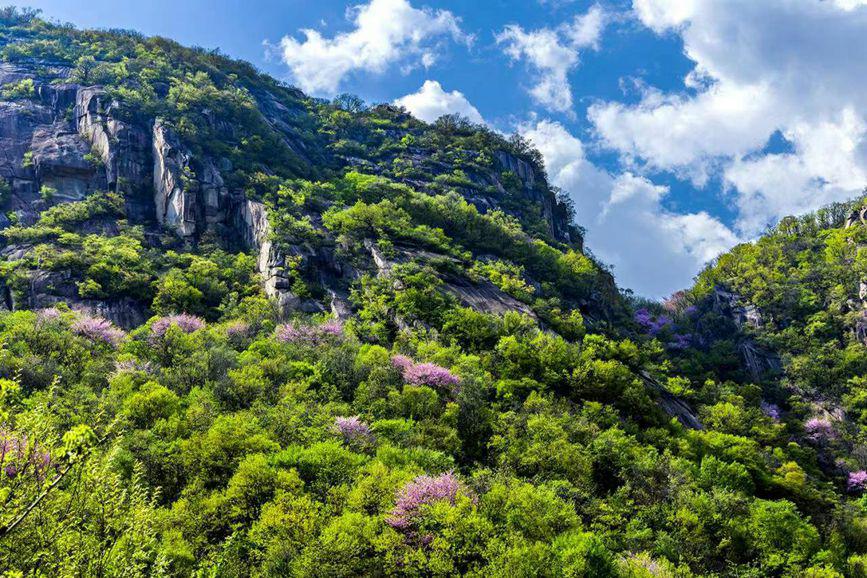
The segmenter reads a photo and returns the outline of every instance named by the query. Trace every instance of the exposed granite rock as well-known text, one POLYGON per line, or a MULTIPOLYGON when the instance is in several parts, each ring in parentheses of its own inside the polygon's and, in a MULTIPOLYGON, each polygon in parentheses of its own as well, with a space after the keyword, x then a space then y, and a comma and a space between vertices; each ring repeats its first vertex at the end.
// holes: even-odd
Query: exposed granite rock
POLYGON ((79 88, 76 97, 75 114, 78 132, 89 141, 94 152, 100 156, 105 168, 107 183, 110 189, 125 193, 136 192, 135 189, 147 186, 151 171, 149 159, 150 136, 145 129, 120 120, 116 114, 120 107, 118 102, 111 100, 103 88, 98 86, 79 88))
POLYGON ((656 395, 658 405, 666 414, 677 419, 683 425, 691 429, 700 430, 705 428, 698 418, 694 410, 687 402, 671 393, 647 372, 642 372, 641 375, 646 387, 656 395))
POLYGON ((777 354, 759 345, 754 341, 750 339, 746 339, 741 342, 738 347, 739 351, 750 374, 754 379, 759 380, 765 375, 779 373, 782 369, 782 364, 777 354))
MULTIPOLYGON (((765 321, 759 309, 753 305, 746 302, 741 296, 731 292, 724 287, 716 286, 712 295, 714 312, 731 320, 741 334, 746 330, 760 329, 765 325, 765 321)), ((747 333, 740 336, 738 346, 744 365, 754 380, 760 380, 763 376, 781 371, 783 365, 777 353, 759 344, 747 333)))
POLYGON ((257 268, 263 280, 266 294, 276 300, 280 312, 284 316, 292 310, 322 311, 322 306, 312 304, 307 300, 302 300, 291 292, 291 283, 286 271, 286 258, 273 244, 271 238, 271 228, 266 208, 261 202, 244 199, 232 214, 234 226, 241 234, 246 246, 258 251, 257 268))
POLYGON ((751 304, 745 303, 741 297, 718 286, 713 290, 714 309, 717 313, 731 319, 739 329, 743 329, 747 327, 754 329, 759 329, 763 327, 764 321, 761 313, 758 308, 751 304))
POLYGON ((189 166, 190 155, 186 149, 181 146, 173 131, 159 119, 154 122, 152 146, 153 156, 153 177, 154 201, 157 221, 162 225, 175 230, 181 237, 188 238, 196 234, 197 230, 196 205, 196 191, 191 189, 193 182, 191 170, 189 166))
POLYGON ((448 278, 445 283, 445 288, 447 292, 453 295, 465 306, 486 313, 501 315, 509 311, 517 311, 536 319, 536 315, 529 306, 504 292, 489 281, 483 280, 478 283, 474 283, 465 278, 448 278))

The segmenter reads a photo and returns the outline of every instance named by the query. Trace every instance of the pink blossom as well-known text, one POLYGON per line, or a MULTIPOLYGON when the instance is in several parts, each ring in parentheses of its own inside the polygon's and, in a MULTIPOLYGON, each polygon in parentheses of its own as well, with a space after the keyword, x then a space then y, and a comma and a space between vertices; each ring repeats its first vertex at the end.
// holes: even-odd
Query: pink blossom
POLYGON ((322 344, 339 337, 343 335, 343 325, 338 321, 332 320, 320 325, 303 325, 296 323, 290 323, 279 326, 276 330, 276 338, 280 341, 286 343, 302 344, 314 346, 322 344))
POLYGON ((37 311, 37 325, 41 326, 49 324, 60 319, 61 313, 59 309, 55 307, 48 308, 44 308, 37 311))
POLYGON ((0 431, 0 466, 9 478, 27 475, 32 475, 39 483, 44 479, 47 471, 54 464, 49 452, 44 450, 36 443, 30 443, 26 435, 20 435, 5 431, 0 431))
POLYGON ((400 354, 396 354, 391 357, 391 363, 394 368, 398 369, 402 372, 405 372, 406 370, 414 365, 414 361, 410 358, 404 355, 400 354))
POLYGON ((836 433, 830 421, 823 418, 811 418, 805 423, 804 428, 809 438, 815 441, 828 440, 836 437, 836 433))
POLYGON ((230 339, 235 338, 244 338, 248 336, 250 332, 250 326, 248 323, 239 320, 234 322, 226 327, 226 334, 230 339))
POLYGON ((447 501, 454 506, 458 492, 461 488, 460 483, 451 471, 435 477, 424 475, 418 477, 405 485, 398 495, 396 504, 386 522, 396 529, 403 531, 410 531, 418 518, 422 513, 425 506, 441 501, 447 501))
POLYGON ((185 333, 192 333, 204 327, 206 322, 199 317, 187 314, 181 314, 162 317, 152 323, 151 328, 152 337, 157 338, 163 338, 170 326, 175 326, 185 333))
POLYGON ((775 421, 779 421, 781 416, 781 411, 779 407, 775 404, 762 400, 760 403, 760 408, 763 414, 768 417, 775 421))
POLYGON ((414 385, 423 385, 431 387, 443 389, 453 393, 456 391, 460 383, 460 378, 452 373, 447 368, 431 363, 416 363, 410 358, 404 355, 397 354, 391 357, 391 365, 401 371, 402 376, 405 381, 414 385))
POLYGON ((867 485, 867 471, 862 470, 849 473, 847 484, 847 489, 852 492, 863 491, 867 485))
POLYGON ((368 424, 362 421, 359 416, 353 416, 349 417, 335 417, 335 428, 339 434, 343 436, 344 440, 347 444, 360 444, 365 445, 373 441, 373 436, 368 424))
POLYGON ((116 327, 109 321, 100 317, 95 317, 85 316, 75 321, 72 325, 71 329, 74 334, 87 338, 92 341, 100 341, 115 347, 127 335, 124 331, 116 327))
POLYGON ((423 363, 414 365, 403 371, 404 379, 408 382, 415 385, 424 385, 437 388, 449 390, 454 390, 460 383, 460 378, 453 374, 448 369, 432 363, 423 363))

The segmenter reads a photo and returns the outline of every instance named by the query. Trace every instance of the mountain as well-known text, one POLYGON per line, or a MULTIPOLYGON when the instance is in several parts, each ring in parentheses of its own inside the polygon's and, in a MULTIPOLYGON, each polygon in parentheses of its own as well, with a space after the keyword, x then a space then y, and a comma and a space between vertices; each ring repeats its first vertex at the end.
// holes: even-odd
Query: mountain
POLYGON ((609 271, 589 253, 567 197, 549 185, 540 154, 518 136, 508 138, 454 116, 427 125, 392 105, 369 106, 348 94, 329 102, 310 97, 225 56, 126 31, 82 31, 12 8, 0 11, 0 276, 3 297, 0 324, 0 563, 6 575, 95 576, 867 576, 867 455, 863 443, 867 314, 863 200, 784 221, 760 240, 724 254, 697 277, 695 286, 660 304, 619 292, 609 271))

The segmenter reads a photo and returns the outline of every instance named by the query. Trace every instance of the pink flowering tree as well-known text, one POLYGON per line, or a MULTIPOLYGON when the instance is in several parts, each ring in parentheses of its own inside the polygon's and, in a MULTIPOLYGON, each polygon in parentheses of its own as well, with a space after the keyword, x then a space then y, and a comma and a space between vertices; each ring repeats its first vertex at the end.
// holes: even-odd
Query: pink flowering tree
POLYGON ((81 336, 94 342, 104 343, 112 347, 116 347, 124 338, 127 334, 121 329, 116 327, 109 321, 101 317, 89 316, 83 316, 72 323, 71 330, 74 334, 81 336))
POLYGON ((832 423, 826 418, 811 418, 803 425, 808 438, 817 442, 829 441, 835 439, 837 435, 832 423))
POLYGON ((847 483, 847 490, 851 492, 863 492, 867 486, 867 471, 862 470, 849 473, 847 483))
POLYGON ((38 327, 43 327, 58 322, 61 318, 61 311, 56 307, 52 307, 48 308, 44 308, 37 311, 36 316, 37 316, 36 323, 38 327))
POLYGON ((414 361, 407 356, 401 354, 397 354, 391 357, 391 363, 393 367, 401 372, 402 374, 414 365, 414 361))
POLYGON ((237 340, 247 338, 251 333, 251 328, 249 324, 242 320, 237 320, 226 326, 226 334, 229 339, 237 340))
POLYGON ((26 435, 5 431, 0 431, 0 474, 9 480, 18 480, 24 478, 30 478, 40 484, 44 481, 46 476, 55 464, 50 453, 38 444, 29 441, 26 435))
POLYGON ((407 484, 399 491, 396 503, 387 521, 390 526, 408 535, 412 534, 417 527, 420 517, 424 512, 425 508, 435 503, 445 501, 453 506, 462 487, 456 476, 451 471, 437 476, 422 475, 407 484))
POLYGON ((334 428, 337 434, 341 436, 346 444, 355 448, 366 448, 373 444, 375 439, 369 425, 361 420, 359 416, 353 416, 349 417, 335 417, 334 428))
POLYGON ((459 377, 446 368, 433 363, 416 363, 404 355, 396 355, 391 358, 392 365, 400 371, 404 380, 413 385, 422 385, 445 391, 453 394, 458 392, 461 381, 459 377))
POLYGON ((161 317, 151 324, 151 339, 158 340, 163 338, 171 326, 176 327, 185 333, 192 333, 201 329, 206 325, 204 320, 196 316, 185 314, 180 314, 161 317))
POLYGON ((309 325, 301 324, 296 322, 284 324, 277 327, 275 334, 278 341, 285 343, 289 343, 303 345, 316 346, 333 341, 339 338, 343 335, 343 327, 342 323, 336 320, 331 320, 319 325, 309 325))

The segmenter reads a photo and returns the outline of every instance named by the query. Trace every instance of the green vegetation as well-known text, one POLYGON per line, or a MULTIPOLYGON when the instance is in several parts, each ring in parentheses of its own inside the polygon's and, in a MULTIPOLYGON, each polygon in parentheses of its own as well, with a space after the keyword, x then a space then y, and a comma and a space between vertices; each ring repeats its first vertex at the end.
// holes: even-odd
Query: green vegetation
MULTIPOLYGON (((0 312, 0 571, 6 576, 604 576, 631 578, 709 576, 867 576, 867 351, 859 282, 867 276, 867 227, 842 227, 856 203, 785 221, 763 238, 721 257, 699 276, 696 286, 662 305, 621 296, 607 271, 584 250, 569 207, 548 184, 540 157, 521 137, 505 138, 453 116, 427 126, 392 106, 369 107, 350 95, 319 102, 223 56, 128 32, 84 31, 47 23, 32 13, 0 9, 0 59, 39 67, 45 62, 67 65, 75 82, 104 85, 131 124, 166 119, 193 156, 220 160, 227 188, 264 203, 293 296, 326 302, 324 256, 357 275, 342 281, 353 310, 342 323, 323 313, 280 318, 276 305, 264 296, 255 255, 239 249, 238 239, 212 231, 188 241, 128 215, 132 193, 94 192, 80 202, 59 203, 1 231, 6 258, 0 265, 5 301, 20 310, 37 282, 63 289, 70 303, 133 304, 152 317, 127 331, 92 313, 64 306, 0 312), (461 299, 460 287, 487 292, 508 310, 492 314, 461 299), (690 428, 660 408, 675 397, 690 404, 702 427, 690 428)), ((29 98, 26 83, 3 88, 3 99, 29 98)), ((87 163, 104 171, 99 155, 89 153, 87 163)), ((0 194, 5 202, 13 188, 3 179, 0 194)))

